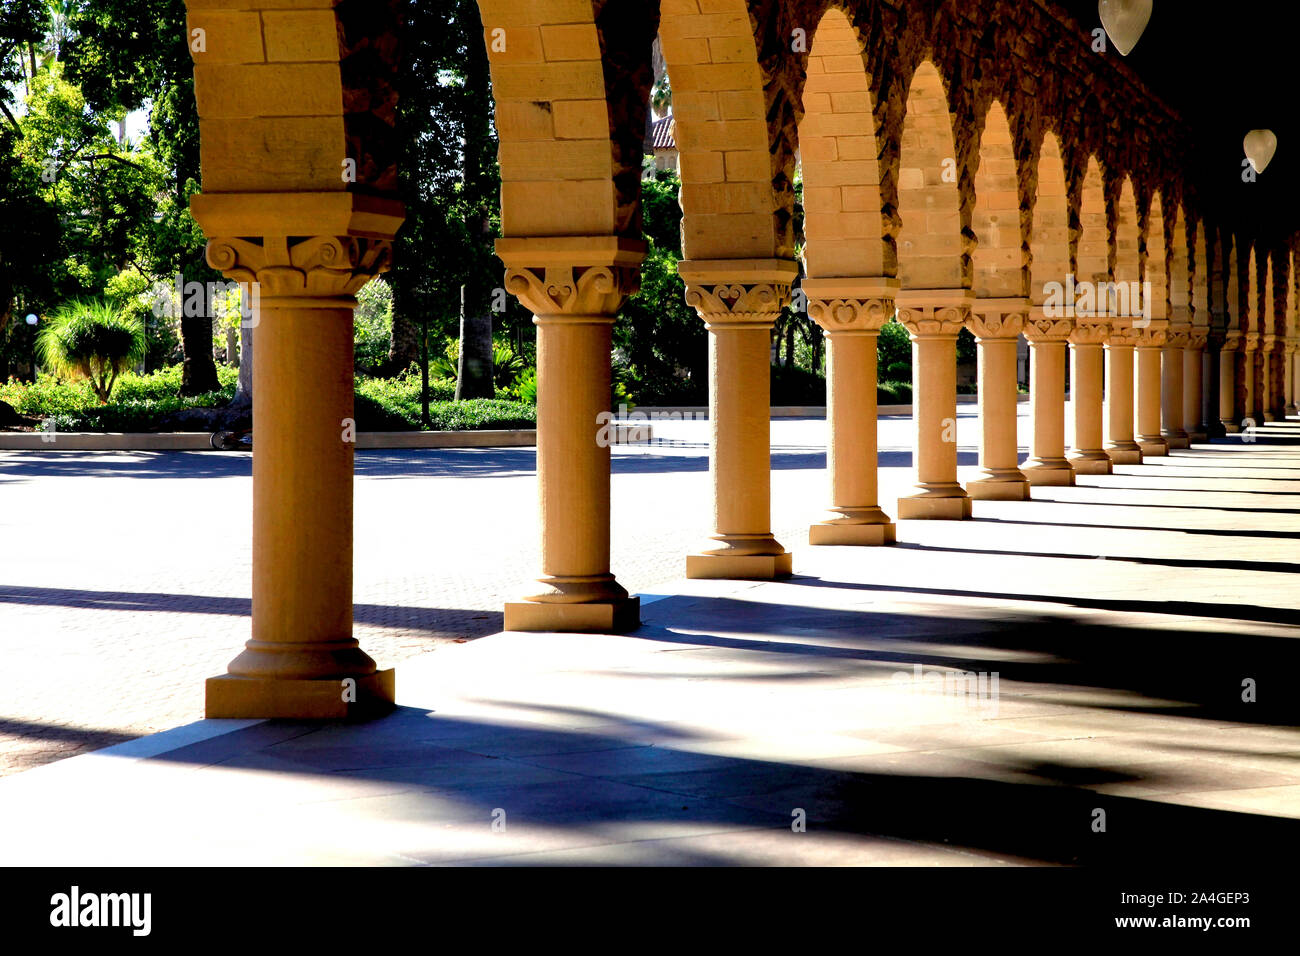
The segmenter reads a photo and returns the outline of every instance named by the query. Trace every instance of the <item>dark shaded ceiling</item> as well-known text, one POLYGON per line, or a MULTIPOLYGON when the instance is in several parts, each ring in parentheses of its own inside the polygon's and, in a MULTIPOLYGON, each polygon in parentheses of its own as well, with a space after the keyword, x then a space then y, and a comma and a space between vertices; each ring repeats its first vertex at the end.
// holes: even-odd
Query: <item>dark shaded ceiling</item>
MULTIPOLYGON (((1296 116, 1294 81, 1300 58, 1296 27, 1300 27, 1300 2, 1285 0, 1269 2, 1208 3, 1203 0, 1154 0, 1151 19, 1135 48, 1125 58, 1109 42, 1104 57, 1125 63, 1145 84, 1184 118, 1197 149, 1185 161, 1209 214, 1219 222, 1269 243, 1283 241, 1300 230, 1300 117, 1296 116), (1279 141, 1275 157, 1254 183, 1242 182, 1243 137, 1253 128, 1272 129, 1279 141)), ((1085 34, 1101 25, 1097 0, 1054 0, 1077 20, 1085 34)))

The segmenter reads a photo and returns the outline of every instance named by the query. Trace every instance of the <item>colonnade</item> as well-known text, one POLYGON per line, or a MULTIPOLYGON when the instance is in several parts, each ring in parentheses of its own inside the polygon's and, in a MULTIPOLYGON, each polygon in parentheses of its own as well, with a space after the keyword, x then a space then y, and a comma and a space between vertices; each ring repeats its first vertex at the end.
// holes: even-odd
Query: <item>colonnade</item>
MULTIPOLYGON (((1065 485, 1297 410, 1296 263, 1208 218, 1177 164, 1189 154, 1179 118, 1045 6, 1004 1, 909 10, 910 0, 781 1, 679 0, 622 5, 566 0, 479 0, 500 144, 503 289, 528 307, 537 325, 540 576, 505 607, 505 627, 522 631, 623 632, 639 624, 639 606, 610 567, 610 450, 597 439, 609 399, 611 330, 626 299, 637 292, 646 243, 641 236, 640 165, 656 35, 670 74, 682 179, 681 282, 708 335, 712 522, 683 564, 688 578, 774 579, 792 573, 792 552, 771 533, 769 334, 797 285, 827 340, 827 516, 809 527, 810 545, 889 546, 901 520, 966 520, 982 500, 1031 501, 1035 487, 1065 485), (876 344, 881 327, 896 318, 913 341, 914 488, 894 502, 881 502, 877 469, 876 344), (958 482, 956 341, 964 328, 977 339, 980 431, 978 477, 958 482), (1030 456, 1019 460, 1015 344, 1024 334, 1032 350, 1030 456), (1123 143, 1097 116, 1127 116, 1123 143), (794 225, 801 208, 806 242, 799 246, 794 225)), ((254 394, 253 637, 225 674, 207 683, 210 717, 338 717, 392 705, 395 683, 352 638, 352 363, 350 317, 358 288, 388 267, 401 219, 396 112, 401 23, 394 4, 194 0, 189 5, 204 183, 191 208, 209 239, 208 262, 229 277, 263 286, 254 394)))

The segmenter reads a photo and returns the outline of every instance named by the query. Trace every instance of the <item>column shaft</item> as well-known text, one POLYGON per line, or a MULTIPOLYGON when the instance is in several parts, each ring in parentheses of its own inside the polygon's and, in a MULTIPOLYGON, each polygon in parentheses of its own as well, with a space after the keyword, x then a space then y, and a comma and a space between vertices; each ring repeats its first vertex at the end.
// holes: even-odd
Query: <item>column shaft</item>
POLYGON ((971 498, 977 500, 1026 500, 1030 497, 1029 482, 1019 468, 1017 425, 1018 404, 1017 345, 1028 309, 1028 303, 1009 303, 1000 308, 993 308, 985 301, 977 301, 969 324, 977 339, 978 397, 981 433, 979 457, 980 478, 968 483, 966 490, 971 498))
POLYGON ((1168 454, 1169 447, 1163 436, 1161 425, 1162 403, 1162 349, 1165 333, 1161 331, 1144 330, 1137 352, 1137 397, 1136 420, 1139 446, 1144 456, 1162 456, 1168 454))
POLYGON ((1181 337, 1174 340, 1163 349, 1161 381, 1162 432, 1168 448, 1186 448, 1190 445, 1185 414, 1185 348, 1186 332, 1181 337))
POLYGON ((878 504, 877 417, 877 349, 879 328, 894 311, 893 294, 897 281, 881 279, 841 280, 806 279, 802 286, 809 299, 809 314, 825 330, 827 341, 828 444, 827 455, 833 517, 810 526, 809 543, 815 545, 886 545, 896 541, 896 526, 878 504))
POLYGON ((1031 405, 1032 427, 1030 456, 1022 468, 1031 485, 1054 486, 1075 484, 1075 473, 1065 455, 1065 405, 1064 401, 1066 342, 1063 337, 1049 339, 1030 337, 1031 359, 1031 405))
POLYGON ((956 338, 969 312, 966 295, 945 290, 930 294, 906 290, 899 294, 899 318, 910 332, 913 344, 913 401, 915 436, 914 461, 917 478, 916 493, 898 499, 898 519, 963 519, 972 516, 971 498, 957 481, 956 387, 956 338))
POLYGON ((1224 341, 1219 354, 1219 420, 1224 432, 1231 434, 1239 433, 1240 427, 1236 414, 1237 359, 1240 353, 1235 349, 1233 341, 1224 341))
POLYGON ((1107 426, 1105 450, 1115 464, 1141 463, 1142 457, 1141 447, 1134 441, 1134 349, 1132 336, 1121 330, 1112 331, 1106 346, 1106 392, 1107 426))
POLYGON ((1103 403, 1104 363, 1103 343, 1106 333, 1105 325, 1080 324, 1070 338, 1072 363, 1071 388, 1074 422, 1074 446, 1069 455, 1069 461, 1076 474, 1111 474, 1113 464, 1103 445, 1103 403))
POLYGON ((1195 340, 1182 352, 1183 372, 1183 404, 1184 428, 1187 434, 1189 443, 1205 441, 1207 437, 1202 415, 1204 382, 1203 377, 1203 336, 1199 348, 1195 340))
POLYGON ((790 282, 797 270, 794 264, 785 260, 683 261, 678 266, 687 287, 687 300, 702 315, 709 332, 711 454, 710 465, 714 510, 714 533, 701 551, 687 556, 687 578, 770 579, 790 576, 793 559, 771 532, 770 463, 770 329, 784 303, 789 300, 790 282))

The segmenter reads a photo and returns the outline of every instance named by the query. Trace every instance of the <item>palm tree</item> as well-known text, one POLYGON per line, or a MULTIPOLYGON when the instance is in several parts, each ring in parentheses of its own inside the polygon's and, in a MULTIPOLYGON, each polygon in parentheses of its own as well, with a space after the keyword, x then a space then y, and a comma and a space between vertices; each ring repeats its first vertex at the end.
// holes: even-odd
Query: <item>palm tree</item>
POLYGON ((145 355, 146 339, 142 324, 107 301, 96 299, 77 299, 66 303, 54 312, 37 335, 36 349, 42 364, 56 373, 73 378, 87 378, 101 404, 107 403, 120 374, 130 368, 145 355))

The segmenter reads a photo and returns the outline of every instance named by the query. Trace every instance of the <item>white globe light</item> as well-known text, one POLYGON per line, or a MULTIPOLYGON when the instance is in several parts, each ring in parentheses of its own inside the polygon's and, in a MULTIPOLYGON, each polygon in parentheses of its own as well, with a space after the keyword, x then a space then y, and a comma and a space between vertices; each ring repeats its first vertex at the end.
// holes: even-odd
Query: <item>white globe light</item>
POLYGON ((1256 129, 1249 132, 1245 138, 1244 145, 1245 154, 1257 173, 1262 173, 1275 154, 1278 142, 1275 134, 1270 130, 1260 130, 1256 129))
POLYGON ((38 315, 30 313, 26 315, 25 320, 28 325, 36 325, 38 322, 38 315))
POLYGON ((1127 55, 1134 47, 1144 31, 1152 14, 1153 0, 1099 0, 1099 14, 1107 34, 1121 55, 1127 55))

